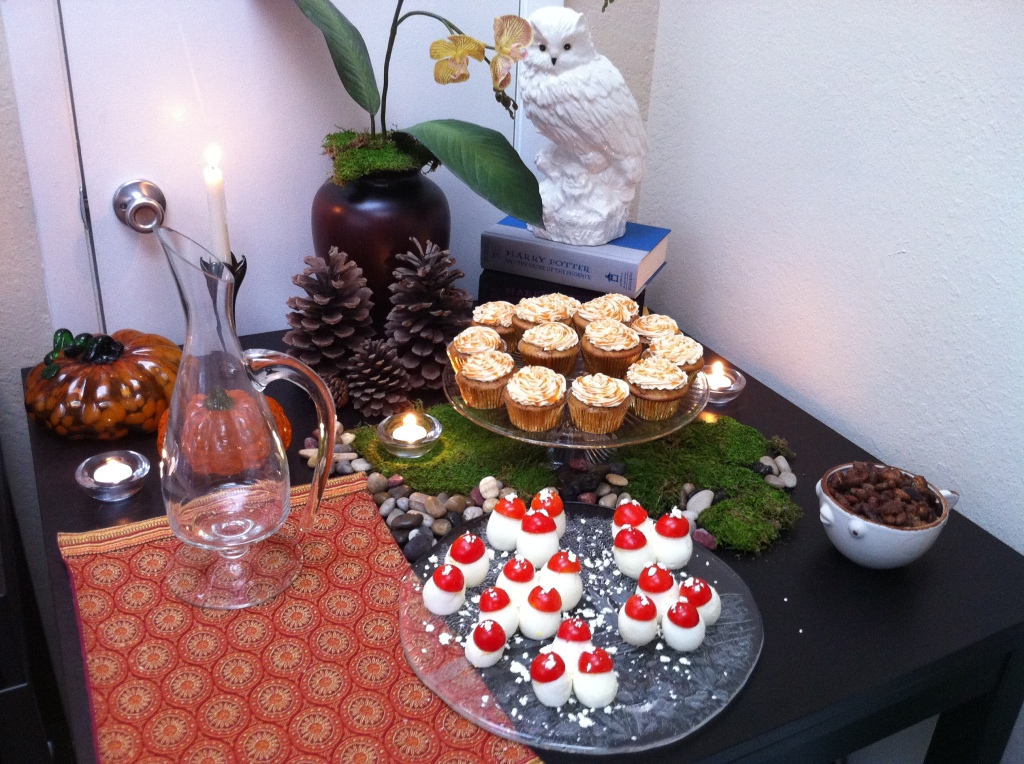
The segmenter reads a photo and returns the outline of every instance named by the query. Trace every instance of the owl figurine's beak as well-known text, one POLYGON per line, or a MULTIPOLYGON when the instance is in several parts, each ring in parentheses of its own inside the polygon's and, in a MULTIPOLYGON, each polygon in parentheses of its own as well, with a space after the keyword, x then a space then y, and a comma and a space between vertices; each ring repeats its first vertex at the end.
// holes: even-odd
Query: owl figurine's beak
POLYGON ((551 57, 551 61, 553 66, 555 65, 557 61, 557 57, 551 57))

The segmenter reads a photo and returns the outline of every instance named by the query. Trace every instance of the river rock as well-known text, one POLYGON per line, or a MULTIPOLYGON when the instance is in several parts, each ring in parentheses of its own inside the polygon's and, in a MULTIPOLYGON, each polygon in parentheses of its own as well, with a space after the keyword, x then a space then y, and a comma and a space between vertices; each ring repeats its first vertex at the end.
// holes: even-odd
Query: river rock
POLYGON ((422 534, 408 541, 402 551, 407 560, 413 562, 426 553, 432 548, 435 542, 432 535, 422 534))
POLYGON ((488 498, 483 502, 482 506, 482 510, 484 514, 488 514, 492 513, 500 500, 497 498, 488 498))
POLYGON ((378 506, 382 505, 387 499, 392 498, 387 492, 381 492, 379 493, 374 493, 373 498, 375 502, 378 506))
POLYGON ((772 470, 772 474, 777 475, 779 474, 779 470, 778 466, 775 461, 772 457, 766 455, 766 456, 761 457, 760 462, 772 470))
POLYGON ((774 460, 780 475, 786 472, 791 472, 792 470, 790 465, 786 457, 782 455, 777 455, 774 460))
POLYGON ((428 528, 432 527, 433 523, 435 522, 435 518, 427 514, 420 512, 415 512, 423 518, 422 522, 422 526, 428 528))
POLYGON ((502 485, 498 480, 492 476, 486 476, 480 481, 479 486, 480 494, 484 499, 491 498, 498 498, 502 485))
POLYGON ((766 475, 764 479, 766 483, 776 488, 782 489, 786 488, 784 480, 780 477, 774 474, 766 475))
POLYGON ((617 462, 611 462, 607 465, 609 473, 624 475, 625 473, 625 463, 616 461, 617 462))
POLYGON ((688 499, 694 492, 696 490, 696 486, 690 482, 686 482, 682 487, 680 491, 680 499, 682 503, 685 503, 688 499))
POLYGON ((421 525, 423 521, 423 515, 416 512, 409 512, 400 514, 392 521, 389 517, 390 527, 394 530, 410 530, 421 525))
POLYGON ((381 517, 385 517, 393 511, 397 506, 397 500, 391 497, 386 498, 380 505, 379 509, 381 517))
POLYGON ((607 493, 598 499, 598 504, 603 507, 614 509, 616 505, 617 495, 613 493, 607 493))
POLYGON ((350 432, 345 432, 338 437, 338 441, 343 445, 351 445, 354 441, 356 437, 354 433, 350 432))
POLYGON ((424 501, 424 506, 427 514, 434 518, 438 518, 442 517, 447 513, 443 502, 442 502, 436 497, 430 496, 424 501))
POLYGON ((614 473, 610 473, 605 476, 605 481, 611 485, 617 487, 624 487, 628 485, 628 479, 621 475, 614 473))
POLYGON ((396 500, 397 507, 403 511, 407 511, 409 508, 409 501, 408 497, 401 497, 396 500))
POLYGON ((698 544, 712 551, 717 550, 717 541, 714 535, 705 529, 701 528, 698 528, 693 531, 692 538, 693 542, 698 544))
POLYGON ((715 495, 713 491, 709 489, 705 489, 695 493, 687 500, 686 509, 694 511, 698 514, 712 505, 715 495))
POLYGON ((433 522, 432 530, 433 534, 438 537, 443 536, 451 530, 452 524, 446 519, 441 518, 433 522))
POLYGON ((346 461, 335 462, 335 470, 338 474, 345 475, 353 474, 356 470, 354 462, 346 461))
POLYGON ((589 491, 591 492, 585 492, 580 494, 578 498, 579 501, 584 503, 593 504, 597 503, 597 497, 595 492, 589 491))
POLYGON ((391 534, 394 539, 400 546, 404 546, 408 542, 410 535, 410 531, 402 530, 392 530, 391 534))
POLYGON ((611 485, 605 482, 600 483, 595 492, 598 497, 601 498, 605 496, 614 493, 611 485))
POLYGON ((395 474, 389 477, 388 480, 388 487, 393 488, 401 485, 405 482, 403 476, 395 474))
POLYGON ((622 492, 618 494, 617 498, 616 507, 618 505, 632 500, 631 495, 627 492, 622 492))
POLYGON ((474 486, 471 492, 469 497, 470 503, 477 506, 481 506, 485 499, 480 490, 479 486, 474 486))
POLYGON ((465 522, 468 522, 483 516, 484 512, 483 507, 471 506, 466 508, 462 516, 465 522))
POLYGON ((455 494, 448 499, 445 503, 445 508, 447 512, 452 512, 457 514, 461 514, 469 504, 468 499, 464 496, 460 494, 455 494))
POLYGON ((797 483, 797 476, 791 471, 784 471, 779 476, 782 480, 785 488, 790 489, 794 488, 797 483))
POLYGON ((372 494, 385 493, 388 487, 387 478, 380 473, 374 472, 369 475, 367 479, 367 490, 372 494))
POLYGON ((389 493, 392 497, 399 498, 407 497, 413 492, 407 485, 398 485, 389 489, 389 493))
POLYGON ((356 458, 351 463, 352 468, 356 471, 361 472, 370 472, 373 468, 372 464, 367 460, 363 458, 356 458))
POLYGON ((389 528, 393 528, 394 523, 401 517, 408 513, 406 513, 401 511, 396 508, 389 514, 385 520, 386 524, 389 528))

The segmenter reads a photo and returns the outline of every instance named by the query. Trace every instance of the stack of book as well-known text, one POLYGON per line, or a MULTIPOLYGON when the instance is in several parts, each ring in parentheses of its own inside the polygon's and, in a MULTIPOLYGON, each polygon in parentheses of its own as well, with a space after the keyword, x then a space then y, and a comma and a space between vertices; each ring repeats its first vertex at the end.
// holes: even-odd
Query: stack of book
POLYGON ((481 237, 481 273, 478 299, 482 302, 499 299, 516 302, 523 297, 555 291, 560 291, 583 301, 611 292, 621 293, 642 302, 644 290, 665 265, 669 230, 628 222, 624 236, 605 244, 597 246, 578 246, 537 238, 519 219, 507 217, 497 224, 485 230, 481 237))

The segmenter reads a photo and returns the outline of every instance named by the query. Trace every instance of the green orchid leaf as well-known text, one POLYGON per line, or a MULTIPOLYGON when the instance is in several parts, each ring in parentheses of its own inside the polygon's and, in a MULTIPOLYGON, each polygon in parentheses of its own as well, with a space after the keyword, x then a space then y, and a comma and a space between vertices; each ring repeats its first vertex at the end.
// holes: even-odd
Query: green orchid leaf
POLYGON ((494 130, 458 120, 432 120, 420 123, 403 131, 417 139, 460 179, 479 195, 507 214, 534 225, 542 225, 542 204, 537 180, 504 136, 494 130))
POLYGON ((366 44, 358 29, 328 0, 294 0, 302 13, 322 31, 341 82, 351 97, 372 116, 380 109, 380 96, 366 44))

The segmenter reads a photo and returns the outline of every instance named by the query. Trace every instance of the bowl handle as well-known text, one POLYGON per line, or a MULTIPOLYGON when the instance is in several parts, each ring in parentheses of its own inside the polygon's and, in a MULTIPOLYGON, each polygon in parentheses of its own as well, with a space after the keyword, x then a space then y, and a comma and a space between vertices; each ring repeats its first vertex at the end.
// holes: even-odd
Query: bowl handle
POLYGON ((955 507, 960 497, 959 492, 941 489, 940 492, 946 500, 947 503, 950 509, 955 507))
POLYGON ((857 539, 863 538, 867 529, 867 524, 859 518, 852 518, 849 524, 849 531, 852 536, 857 539))

